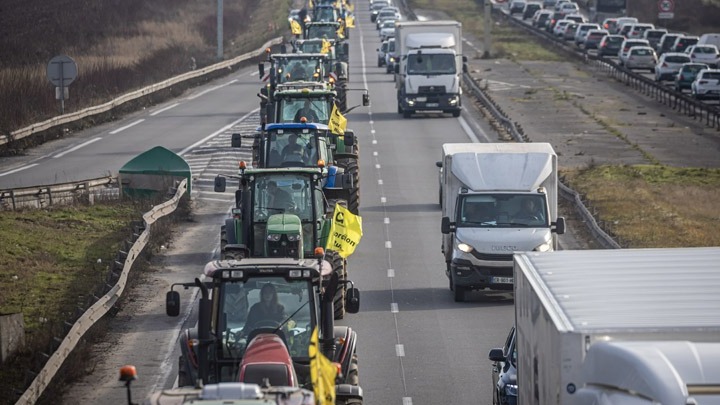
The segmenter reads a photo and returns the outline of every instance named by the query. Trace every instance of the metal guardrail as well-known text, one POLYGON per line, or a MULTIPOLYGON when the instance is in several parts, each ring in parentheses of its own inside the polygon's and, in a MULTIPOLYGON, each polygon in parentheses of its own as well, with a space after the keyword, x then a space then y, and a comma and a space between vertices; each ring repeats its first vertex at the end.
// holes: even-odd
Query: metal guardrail
POLYGON ((155 206, 148 212, 143 215, 145 226, 143 230, 127 253, 121 273, 117 282, 108 292, 97 300, 72 326, 60 345, 16 403, 16 405, 35 404, 67 358, 86 332, 113 307, 124 291, 129 273, 135 260, 143 250, 150 238, 150 228, 157 220, 174 212, 178 206, 181 198, 187 191, 187 179, 184 179, 179 185, 175 194, 170 200, 155 206))
POLYGON ((75 201, 85 198, 91 200, 97 196, 115 196, 119 195, 118 179, 115 175, 80 181, 20 188, 0 190, 0 210, 5 209, 10 209, 14 210, 25 207, 40 208, 51 205, 75 201))
POLYGON ((266 42, 261 48, 246 53, 230 60, 221 62, 207 67, 189 72, 123 95, 104 104, 87 108, 80 111, 58 116, 15 131, 9 135, 0 135, 0 147, 10 142, 19 140, 46 130, 103 113, 107 112, 126 103, 178 84, 224 69, 229 68, 237 64, 261 55, 267 47, 282 43, 283 37, 277 37, 266 42))
POLYGON ((577 58, 592 64, 598 70, 602 71, 609 76, 631 87, 635 90, 652 98, 680 113, 705 123, 709 127, 720 131, 720 108, 694 99, 685 94, 674 90, 623 67, 611 60, 586 53, 568 45, 567 42, 546 31, 533 27, 507 15, 498 9, 493 8, 493 14, 504 18, 512 24, 538 37, 550 42, 557 47, 577 58))

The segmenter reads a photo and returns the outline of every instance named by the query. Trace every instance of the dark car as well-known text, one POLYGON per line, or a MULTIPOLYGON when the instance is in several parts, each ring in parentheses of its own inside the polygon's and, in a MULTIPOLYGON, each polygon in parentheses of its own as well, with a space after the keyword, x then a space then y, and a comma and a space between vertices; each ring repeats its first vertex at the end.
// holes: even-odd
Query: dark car
POLYGON ((607 35, 602 38, 599 44, 597 54, 600 57, 613 56, 617 56, 620 49, 625 38, 620 35, 607 35))
POLYGON ((679 36, 675 41, 675 42, 670 50, 672 52, 684 52, 690 46, 697 44, 700 38, 696 36, 679 36))
POLYGON ((517 13, 522 14, 524 10, 524 8, 526 4, 525 0, 514 0, 510 3, 509 8, 509 13, 511 16, 517 13))
POLYGON ((507 337, 504 347, 500 348, 491 349, 488 356, 492 362, 493 398, 493 405, 517 405, 518 386, 517 385, 517 352, 515 344, 515 327, 513 327, 507 337))
POLYGON ((557 22, 558 21, 563 18, 563 14, 561 12, 557 11, 556 10, 546 21, 546 31, 552 33, 555 26, 557 22))
POLYGON ((674 87, 676 91, 681 91, 684 89, 691 89, 691 85, 695 80, 697 76, 700 71, 705 69, 709 69, 708 65, 700 63, 684 63, 675 77, 674 83, 674 87))
POLYGON ((658 42, 657 47, 656 45, 656 50, 659 55, 666 52, 670 52, 673 45, 674 45, 675 41, 678 37, 684 35, 680 33, 667 33, 662 36, 658 42))

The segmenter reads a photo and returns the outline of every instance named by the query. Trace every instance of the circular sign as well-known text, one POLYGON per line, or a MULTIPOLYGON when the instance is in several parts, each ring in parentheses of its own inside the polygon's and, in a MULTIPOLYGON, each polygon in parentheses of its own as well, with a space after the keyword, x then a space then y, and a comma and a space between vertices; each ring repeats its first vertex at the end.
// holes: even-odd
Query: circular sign
POLYGON ((496 3, 504 3, 508 0, 495 0, 496 3))
POLYGON ((73 82, 77 76, 77 65, 73 59, 65 55, 60 55, 51 59, 47 67, 47 77, 52 84, 58 87, 63 87, 67 86, 73 82))
POLYGON ((674 9, 674 0, 659 0, 658 5, 658 10, 661 12, 672 12, 674 9))

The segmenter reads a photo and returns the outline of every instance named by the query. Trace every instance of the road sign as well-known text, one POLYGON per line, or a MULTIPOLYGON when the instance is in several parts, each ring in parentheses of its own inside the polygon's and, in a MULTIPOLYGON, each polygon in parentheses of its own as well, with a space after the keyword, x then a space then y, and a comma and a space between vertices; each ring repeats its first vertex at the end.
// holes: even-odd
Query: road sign
POLYGON ((58 87, 65 87, 72 83, 77 76, 77 66, 74 60, 65 55, 60 55, 51 59, 47 67, 47 78, 52 84, 58 87))
POLYGON ((659 13, 670 13, 674 12, 674 0, 659 0, 658 3, 658 9, 659 13))

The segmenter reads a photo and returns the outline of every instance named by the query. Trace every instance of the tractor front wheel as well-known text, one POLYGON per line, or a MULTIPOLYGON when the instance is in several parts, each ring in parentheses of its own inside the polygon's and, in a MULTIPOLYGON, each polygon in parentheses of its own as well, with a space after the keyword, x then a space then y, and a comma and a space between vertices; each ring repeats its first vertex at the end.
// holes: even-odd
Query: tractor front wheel
POLYGON ((358 215, 360 202, 360 189, 359 185, 360 179, 358 163, 357 159, 353 158, 343 158, 337 160, 337 165, 343 168, 345 173, 352 175, 353 184, 352 188, 345 190, 344 196, 347 203, 347 207, 353 214, 358 215))
POLYGON ((338 277, 339 283, 334 298, 334 319, 338 320, 344 318, 345 312, 345 300, 346 286, 344 282, 347 278, 346 264, 345 261, 338 252, 330 250, 326 252, 326 259, 331 265, 334 273, 338 273, 338 277))

